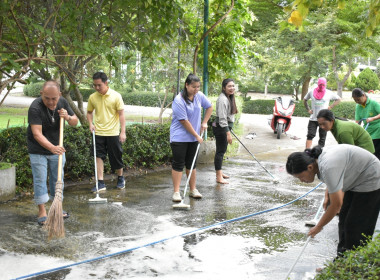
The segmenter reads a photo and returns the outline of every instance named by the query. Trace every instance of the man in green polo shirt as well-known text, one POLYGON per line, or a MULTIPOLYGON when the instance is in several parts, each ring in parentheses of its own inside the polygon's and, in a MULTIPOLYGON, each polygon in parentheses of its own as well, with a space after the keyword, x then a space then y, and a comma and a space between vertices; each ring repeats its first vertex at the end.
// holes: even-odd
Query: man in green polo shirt
POLYGON ((375 152, 374 155, 380 160, 380 104, 376 101, 371 99, 359 88, 355 88, 352 92, 352 96, 355 102, 357 103, 355 113, 355 119, 357 123, 364 118, 364 125, 369 124, 367 130, 371 137, 375 148, 375 152))

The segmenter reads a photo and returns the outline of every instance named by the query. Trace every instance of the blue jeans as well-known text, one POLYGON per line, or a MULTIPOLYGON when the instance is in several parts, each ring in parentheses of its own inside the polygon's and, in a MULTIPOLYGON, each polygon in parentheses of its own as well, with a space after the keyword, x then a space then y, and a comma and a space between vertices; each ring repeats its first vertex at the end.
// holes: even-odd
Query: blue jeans
MULTIPOLYGON (((58 155, 47 155, 33 154, 29 154, 30 158, 31 165, 33 177, 34 191, 34 199, 36 204, 39 205, 44 204, 49 201, 49 197, 47 187, 47 178, 49 174, 49 182, 50 198, 54 200, 55 192, 55 188, 57 180, 58 170, 58 155)), ((63 169, 65 162, 65 154, 63 154, 62 165, 62 182, 64 177, 63 169)))

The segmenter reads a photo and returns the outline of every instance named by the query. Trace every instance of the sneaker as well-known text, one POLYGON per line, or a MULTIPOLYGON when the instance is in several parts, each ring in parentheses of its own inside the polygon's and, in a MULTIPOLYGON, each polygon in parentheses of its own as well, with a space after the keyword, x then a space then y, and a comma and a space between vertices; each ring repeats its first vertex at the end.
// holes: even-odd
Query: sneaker
POLYGON ((179 192, 174 192, 172 197, 172 201, 175 202, 181 202, 182 200, 181 196, 179 192))
MULTIPOLYGON (((106 185, 104 183, 100 182, 98 182, 98 192, 106 191, 106 185)), ((96 185, 96 183, 93 188, 92 187, 91 192, 95 193, 97 192, 96 185)))
POLYGON ((120 190, 124 189, 125 187, 125 181, 123 176, 122 176, 118 177, 117 187, 116 185, 116 187, 120 190))
POLYGON ((196 189, 195 189, 191 191, 190 192, 189 196, 195 198, 202 198, 202 196, 198 190, 196 189))

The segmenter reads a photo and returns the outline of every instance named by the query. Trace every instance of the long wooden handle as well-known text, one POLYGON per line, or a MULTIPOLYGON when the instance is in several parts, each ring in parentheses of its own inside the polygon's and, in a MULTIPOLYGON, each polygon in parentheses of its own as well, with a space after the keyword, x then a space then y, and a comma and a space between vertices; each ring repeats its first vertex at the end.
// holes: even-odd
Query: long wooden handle
MULTIPOLYGON (((60 124, 59 141, 59 146, 63 147, 63 138, 64 122, 64 118, 62 117, 60 117, 60 124)), ((58 170, 57 181, 62 181, 62 165, 63 155, 61 154, 58 159, 58 170)))

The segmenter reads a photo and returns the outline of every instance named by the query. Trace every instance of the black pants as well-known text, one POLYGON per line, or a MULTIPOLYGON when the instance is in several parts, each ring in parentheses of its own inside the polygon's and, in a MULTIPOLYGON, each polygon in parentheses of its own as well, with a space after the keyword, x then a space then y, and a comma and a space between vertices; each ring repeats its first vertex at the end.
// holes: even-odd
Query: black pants
MULTIPOLYGON (((184 166, 186 166, 186 169, 190 170, 191 168, 192 163, 194 159, 199 142, 195 141, 197 142, 174 142, 170 143, 173 155, 172 168, 172 169, 176 171, 181 172, 183 171, 184 166)), ((196 169, 196 160, 193 167, 193 169, 196 169)))
POLYGON ((345 192, 343 203, 340 211, 338 229, 339 227, 339 241, 337 251, 339 256, 344 252, 366 243, 366 237, 373 235, 380 209, 380 189, 372 192, 353 192, 351 191, 345 192))
POLYGON ((327 132, 324 130, 320 128, 319 129, 318 123, 317 121, 313 121, 309 120, 308 127, 307 140, 312 140, 316 135, 317 127, 319 131, 319 138, 318 145, 324 147, 326 139, 327 132))
POLYGON ((222 164, 224 156, 227 150, 228 143, 227 141, 227 137, 225 129, 221 127, 217 124, 217 125, 212 127, 213 131, 216 141, 216 151, 214 159, 215 170, 218 171, 222 169, 222 164))
MULTIPOLYGON (((120 169, 125 167, 124 166, 122 159, 122 152, 123 154, 122 146, 119 139, 119 136, 101 136, 95 135, 96 147, 96 156, 104 161, 105 161, 108 153, 108 156, 112 171, 120 169)), ((93 151, 90 152, 93 154, 93 151)))
POLYGON ((374 145, 375 151, 374 155, 380 160, 380 139, 372 139, 374 145))

